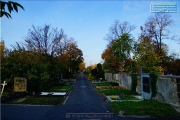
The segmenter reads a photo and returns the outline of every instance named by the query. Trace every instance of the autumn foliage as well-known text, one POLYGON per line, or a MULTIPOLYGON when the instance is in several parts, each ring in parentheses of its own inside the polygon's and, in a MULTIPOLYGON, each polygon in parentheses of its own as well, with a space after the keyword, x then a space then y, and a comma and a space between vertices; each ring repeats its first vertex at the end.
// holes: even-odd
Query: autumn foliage
POLYGON ((120 23, 119 21, 115 21, 115 22, 110 28, 110 32, 108 35, 108 40, 109 42, 106 48, 103 52, 101 56, 104 61, 103 66, 104 71, 117 72, 122 71, 126 72, 135 73, 139 73, 141 67, 146 68, 146 69, 149 73, 158 74, 163 74, 164 70, 166 70, 177 71, 173 73, 177 74, 178 70, 178 66, 174 66, 174 62, 178 63, 178 58, 173 60, 171 56, 168 56, 168 45, 167 45, 162 41, 166 39, 171 40, 173 40, 170 38, 175 38, 175 36, 171 36, 168 28, 172 25, 173 21, 170 15, 169 14, 161 13, 157 13, 153 15, 155 16, 150 16, 147 20, 144 25, 140 27, 141 32, 139 35, 137 40, 136 40, 131 36, 130 32, 135 29, 134 25, 130 25, 128 22, 124 22, 120 23))
POLYGON ((2 80, 6 80, 11 88, 13 87, 13 83, 14 77, 22 77, 27 78, 28 82, 28 92, 32 93, 33 91, 38 92, 48 89, 54 85, 56 85, 61 78, 62 77, 67 77, 68 79, 72 77, 74 73, 76 73, 79 69, 79 64, 83 62, 83 54, 81 50, 79 49, 77 44, 72 38, 70 39, 69 40, 62 30, 58 31, 58 29, 51 29, 50 25, 46 25, 43 27, 37 27, 37 28, 33 26, 33 30, 29 30, 29 32, 27 37, 25 40, 25 44, 24 42, 21 46, 18 42, 16 45, 13 45, 13 50, 9 49, 5 49, 4 54, 1 55, 1 71, 2 75, 1 78, 2 80))

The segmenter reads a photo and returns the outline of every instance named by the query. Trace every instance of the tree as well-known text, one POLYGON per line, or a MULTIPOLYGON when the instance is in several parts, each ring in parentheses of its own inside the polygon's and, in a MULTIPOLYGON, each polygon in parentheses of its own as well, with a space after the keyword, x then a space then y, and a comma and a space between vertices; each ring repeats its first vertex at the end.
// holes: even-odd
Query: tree
POLYGON ((120 61, 118 62, 124 63, 126 59, 130 58, 130 54, 132 47, 133 40, 134 39, 130 38, 130 35, 126 33, 124 34, 122 34, 118 39, 113 42, 112 48, 114 52, 114 57, 119 58, 120 61))
POLYGON ((149 73, 154 73, 154 72, 158 74, 158 73, 162 73, 163 69, 160 64, 161 62, 161 58, 158 53, 157 53, 155 49, 155 45, 152 41, 151 38, 147 37, 139 37, 139 41, 135 45, 134 57, 133 57, 134 59, 137 63, 139 67, 140 69, 140 67, 144 67, 149 73))
POLYGON ((118 65, 120 60, 119 59, 114 57, 114 55, 112 47, 113 46, 107 45, 107 47, 102 54, 101 57, 104 61, 103 65, 103 69, 106 71, 118 71, 119 70, 119 66, 118 65))
POLYGON ((80 71, 84 71, 85 69, 85 65, 84 61, 79 64, 79 69, 80 71))
POLYGON ((150 82, 152 89, 152 96, 153 98, 156 94, 157 92, 156 82, 158 77, 158 74, 162 73, 163 69, 161 65, 160 66, 161 61, 161 57, 159 55, 156 51, 155 49, 155 45, 152 41, 150 37, 146 37, 142 36, 139 38, 139 42, 140 43, 136 44, 136 49, 134 55, 134 59, 139 67, 140 68, 142 67, 146 69, 149 74, 151 80, 151 84, 150 82))
POLYGON ((11 12, 15 10, 17 13, 18 11, 18 7, 19 7, 24 10, 23 6, 16 2, 8 1, 9 2, 0 1, 1 6, 0 9, 0 13, 1 11, 0 17, 3 17, 4 15, 8 18, 13 18, 11 16, 11 12), (8 9, 8 13, 5 9, 6 5, 8 9))
POLYGON ((106 70, 114 71, 118 71, 123 69, 124 61, 125 63, 126 59, 130 58, 130 54, 132 47, 133 40, 130 36, 130 32, 135 29, 135 26, 133 25, 131 25, 126 21, 122 23, 121 24, 119 20, 115 21, 113 25, 110 27, 109 34, 108 34, 106 39, 109 41, 109 45, 108 43, 107 47, 102 54, 102 56, 101 56, 104 61, 103 66, 106 70))
POLYGON ((158 76, 158 74, 160 74, 164 71, 163 64, 165 60, 167 57, 167 45, 166 45, 161 41, 164 39, 169 39, 169 32, 168 28, 173 22, 170 15, 163 13, 157 13, 153 16, 149 17, 147 22, 145 23, 143 27, 141 25, 141 34, 139 37, 139 43, 135 44, 135 47, 134 58, 139 67, 144 67, 147 71, 149 74, 151 80, 152 92, 152 97, 154 97, 156 95, 157 91, 156 83, 158 76))
POLYGON ((59 32, 57 28, 55 29, 53 28, 51 29, 50 25, 44 25, 44 27, 39 27, 31 26, 33 27, 32 31, 31 28, 28 33, 27 38, 25 40, 25 45, 27 46, 28 50, 35 51, 41 54, 50 55, 52 59, 53 56, 58 56, 62 50, 65 46, 63 44, 63 39, 66 39, 66 35, 65 35, 63 30, 61 29, 59 32))
POLYGON ((108 33, 106 39, 109 41, 117 40, 117 39, 121 37, 119 36, 123 36, 122 35, 127 33, 128 34, 136 28, 134 25, 130 25, 129 22, 126 21, 122 23, 118 20, 116 20, 112 26, 111 26, 109 30, 109 35, 108 33))
POLYGON ((119 71, 120 69, 123 70, 123 66, 127 58, 128 60, 130 57, 131 49, 132 51, 133 40, 130 36, 130 35, 126 33, 124 34, 123 34, 117 39, 113 41, 109 44, 105 50, 102 55, 102 59, 104 60, 104 64, 103 65, 106 70, 108 67, 112 70, 110 71, 119 71))
POLYGON ((83 57, 82 51, 78 48, 77 44, 74 40, 70 39, 67 39, 67 35, 66 37, 60 30, 60 32, 56 29, 54 29, 50 31, 49 27, 45 25, 45 27, 40 29, 41 28, 37 29, 34 27, 34 31, 30 31, 28 35, 29 35, 25 41, 25 43, 21 45, 18 42, 16 45, 12 46, 14 50, 6 50, 5 48, 4 55, 2 61, 1 67, 2 75, 1 79, 8 79, 10 82, 12 86, 14 77, 23 77, 27 78, 28 82, 28 92, 34 92, 32 91, 38 92, 47 90, 58 82, 59 78, 58 79, 58 75, 62 73, 66 73, 69 69, 69 68, 78 70, 79 64, 83 61, 83 57))
POLYGON ((76 72, 79 68, 79 64, 83 62, 84 58, 83 60, 83 55, 82 51, 78 48, 77 43, 72 39, 70 43, 68 44, 68 48, 66 52, 67 55, 68 53, 69 64, 71 65, 68 67, 76 72))
POLYGON ((5 41, 1 40, 0 45, 0 56, 1 60, 4 55, 4 53, 5 47, 4 42, 5 41))
POLYGON ((167 57, 166 62, 165 60, 163 65, 165 66, 163 66, 165 69, 165 74, 168 75, 166 74, 180 75, 180 61, 179 54, 174 52, 170 54, 171 55, 167 57))
POLYGON ((103 71, 102 66, 99 62, 97 65, 97 78, 100 79, 100 78, 104 80, 104 69, 103 71))
POLYGON ((141 26, 141 30, 144 31, 141 33, 145 36, 146 36, 150 37, 153 42, 154 40, 154 42, 157 47, 158 52, 161 57, 162 55, 162 40, 166 39, 170 39, 169 32, 170 34, 170 32, 168 28, 173 22, 173 20, 172 20, 170 15, 165 13, 157 13, 153 16, 149 17, 147 22, 144 25, 144 27, 141 26))
POLYGON ((93 79, 97 79, 97 67, 93 69, 91 69, 91 75, 95 78, 93 79))
POLYGON ((64 62, 64 64, 69 71, 72 72, 74 71, 75 73, 79 68, 79 64, 83 62, 84 58, 83 60, 83 55, 82 51, 78 48, 77 43, 72 39, 70 39, 66 44, 66 49, 59 55, 59 59, 64 62))

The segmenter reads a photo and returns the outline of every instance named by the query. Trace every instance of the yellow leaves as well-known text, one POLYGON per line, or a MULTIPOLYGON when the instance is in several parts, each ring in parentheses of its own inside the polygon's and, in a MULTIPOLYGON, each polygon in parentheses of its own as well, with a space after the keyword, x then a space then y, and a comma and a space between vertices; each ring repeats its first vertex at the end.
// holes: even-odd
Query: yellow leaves
POLYGON ((113 48, 109 47, 106 49, 105 50, 102 55, 101 57, 103 57, 101 58, 107 60, 112 59, 112 53, 113 55, 112 49, 113 48))
POLYGON ((153 69, 159 73, 159 74, 163 74, 163 73, 165 69, 161 66, 153 66, 153 69))
POLYGON ((152 43, 150 38, 143 38, 145 39, 141 39, 139 45, 139 51, 137 51, 134 57, 137 62, 140 65, 138 66, 142 66, 144 67, 149 71, 155 71, 161 73, 162 73, 163 69, 160 65, 161 61, 161 58, 158 53, 155 49, 156 46, 152 43))
POLYGON ((90 66, 91 70, 96 68, 98 66, 95 64, 90 66))
POLYGON ((79 64, 79 67, 80 71, 86 70, 85 69, 85 65, 84 60, 83 62, 79 64))
POLYGON ((68 41, 65 48, 61 51, 61 53, 58 57, 58 58, 61 62, 61 65, 62 63, 64 67, 68 69, 69 68, 73 68, 71 69, 76 68, 76 70, 79 66, 79 62, 80 64, 83 60, 83 55, 82 51, 78 48, 77 43, 72 39, 68 41))

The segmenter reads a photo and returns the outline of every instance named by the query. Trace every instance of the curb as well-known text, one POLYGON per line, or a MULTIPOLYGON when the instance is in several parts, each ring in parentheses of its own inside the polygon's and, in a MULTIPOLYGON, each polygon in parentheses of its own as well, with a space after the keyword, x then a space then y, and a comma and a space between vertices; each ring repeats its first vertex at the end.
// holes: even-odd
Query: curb
POLYGON ((68 100, 69 96, 71 93, 71 91, 66 98, 62 105, 65 105, 66 101, 68 100))
MULTIPOLYGON (((66 105, 65 104, 69 97, 73 89, 71 89, 70 93, 68 95, 62 105, 66 105)), ((75 84, 74 82, 73 85, 70 87, 74 88, 74 84, 75 84)))
POLYGON ((75 80, 71 86, 72 90, 71 88, 70 94, 69 92, 68 95, 62 104, 62 105, 66 105, 65 104, 67 101, 70 95, 73 90, 75 84, 77 80, 76 81, 75 80))

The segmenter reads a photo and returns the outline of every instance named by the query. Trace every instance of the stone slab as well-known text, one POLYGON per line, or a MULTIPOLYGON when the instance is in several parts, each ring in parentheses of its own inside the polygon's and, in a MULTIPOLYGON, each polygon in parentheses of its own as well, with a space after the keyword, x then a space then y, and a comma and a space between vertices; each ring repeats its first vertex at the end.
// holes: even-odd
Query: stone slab
POLYGON ((62 96, 66 95, 66 92, 41 92, 40 96, 41 95, 62 95, 62 96))

